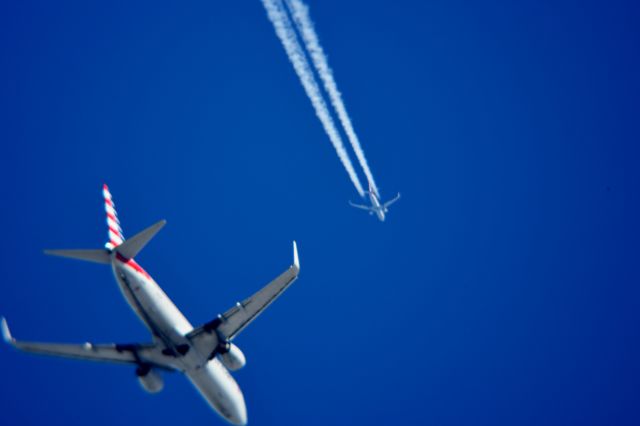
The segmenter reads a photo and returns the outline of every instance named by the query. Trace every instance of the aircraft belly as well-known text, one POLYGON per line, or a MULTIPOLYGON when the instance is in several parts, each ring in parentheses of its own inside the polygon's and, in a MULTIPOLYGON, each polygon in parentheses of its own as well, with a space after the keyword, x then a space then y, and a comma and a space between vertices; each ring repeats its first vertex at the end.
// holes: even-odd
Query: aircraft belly
POLYGON ((238 385, 223 365, 215 358, 204 365, 192 369, 186 372, 188 378, 211 407, 219 414, 227 420, 234 424, 243 425, 247 423, 247 416, 246 407, 243 395, 238 385))
POLYGON ((156 335, 161 334, 175 342, 182 342, 185 334, 192 330, 191 325, 154 281, 134 271, 130 271, 125 267, 115 267, 114 271, 121 290, 128 303, 151 332, 156 335))

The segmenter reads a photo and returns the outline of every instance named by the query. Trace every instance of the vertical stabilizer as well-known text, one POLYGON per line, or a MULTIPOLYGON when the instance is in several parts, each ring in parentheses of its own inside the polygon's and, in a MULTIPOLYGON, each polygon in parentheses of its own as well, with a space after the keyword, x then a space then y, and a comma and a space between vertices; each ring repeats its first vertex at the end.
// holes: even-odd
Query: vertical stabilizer
POLYGON ((111 264, 114 253, 127 259, 132 259, 155 235, 165 224, 163 219, 125 242, 110 191, 105 183, 103 190, 109 241, 105 245, 105 249, 45 250, 46 254, 50 255, 70 258, 104 264, 111 264))
POLYGON ((125 239, 123 235, 122 231, 113 200, 108 187, 105 183, 103 186, 103 192, 105 207, 107 226, 108 224, 108 233, 109 241, 104 245, 108 250, 112 250, 123 243, 125 239))

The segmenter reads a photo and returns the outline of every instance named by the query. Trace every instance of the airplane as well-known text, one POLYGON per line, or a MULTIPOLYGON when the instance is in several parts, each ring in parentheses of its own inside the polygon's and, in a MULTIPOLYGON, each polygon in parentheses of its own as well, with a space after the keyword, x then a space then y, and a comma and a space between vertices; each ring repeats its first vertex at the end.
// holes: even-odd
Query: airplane
POLYGON ((353 207, 368 211, 371 216, 375 213, 380 221, 384 222, 388 211, 388 207, 400 199, 400 193, 398 193, 396 197, 390 200, 383 204, 380 201, 376 193, 370 185, 367 193, 369 197, 371 205, 369 206, 364 205, 356 204, 350 201, 349 200, 349 204, 353 207))
POLYGON ((161 391, 164 385, 162 373, 174 371, 182 372, 191 382, 213 409, 230 423, 244 426, 247 422, 247 411, 243 395, 238 385, 228 370, 234 371, 244 367, 246 360, 244 354, 232 341, 298 278, 300 267, 296 243, 293 241, 293 264, 284 272, 252 296, 237 303, 224 313, 195 329, 153 279, 134 259, 141 250, 167 222, 162 220, 129 239, 124 239, 110 191, 105 183, 103 190, 109 237, 104 249, 74 250, 46 250, 45 254, 110 265, 118 285, 128 303, 151 333, 153 339, 148 343, 118 344, 66 344, 27 342, 16 340, 11 334, 5 318, 0 323, 4 340, 19 350, 41 354, 86 360, 128 364, 135 368, 135 373, 143 389, 151 394, 161 391))

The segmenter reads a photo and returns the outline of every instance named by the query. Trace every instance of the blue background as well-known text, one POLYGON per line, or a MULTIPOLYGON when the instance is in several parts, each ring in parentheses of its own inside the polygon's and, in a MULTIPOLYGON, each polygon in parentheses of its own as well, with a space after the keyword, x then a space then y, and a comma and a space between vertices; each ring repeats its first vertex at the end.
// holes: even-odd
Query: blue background
MULTIPOLYGON (((346 204, 358 198, 320 125, 258 0, 243 2, 128 2, 34 1, 4 2, 0 8, 0 167, 3 238, 0 260, 0 309, 19 339, 71 342, 147 341, 150 337, 120 295, 108 267, 45 257, 42 248, 100 247, 107 240, 100 185, 110 184, 126 237, 165 217, 169 224, 137 258, 195 325, 205 322, 264 285, 291 263, 291 240, 298 240, 302 265, 301 279, 235 341, 249 358, 247 367, 235 375, 246 396, 250 425, 567 425, 640 425, 639 121, 639 8, 632 1, 310 1, 312 15, 384 199, 403 192, 384 224, 346 204)), ((0 347, 0 423, 4 425, 223 424, 179 373, 167 376, 165 392, 151 397, 139 388, 132 368, 30 356, 0 347)))

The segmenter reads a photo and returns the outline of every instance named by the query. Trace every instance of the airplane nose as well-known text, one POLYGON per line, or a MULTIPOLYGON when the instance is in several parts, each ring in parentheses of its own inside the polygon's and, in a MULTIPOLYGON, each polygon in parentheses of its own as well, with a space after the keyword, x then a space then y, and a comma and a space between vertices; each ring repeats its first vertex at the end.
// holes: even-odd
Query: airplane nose
POLYGON ((243 426, 247 424, 247 412, 243 394, 235 381, 228 372, 215 357, 202 368, 190 371, 187 376, 189 378, 212 408, 223 418, 231 424, 243 426))
POLYGON ((242 403, 236 403, 232 409, 228 418, 228 419, 232 424, 242 426, 246 425, 248 421, 247 416, 247 412, 246 407, 243 400, 242 403))
POLYGON ((234 423, 237 425, 243 426, 247 425, 248 422, 246 410, 245 410, 234 419, 234 423))
POLYGON ((229 396, 229 403, 227 409, 228 414, 227 418, 231 423, 235 425, 239 425, 243 426, 247 424, 247 411, 246 406, 243 395, 238 387, 235 392, 232 392, 229 396))

